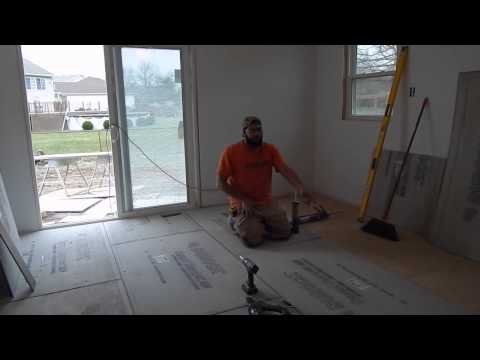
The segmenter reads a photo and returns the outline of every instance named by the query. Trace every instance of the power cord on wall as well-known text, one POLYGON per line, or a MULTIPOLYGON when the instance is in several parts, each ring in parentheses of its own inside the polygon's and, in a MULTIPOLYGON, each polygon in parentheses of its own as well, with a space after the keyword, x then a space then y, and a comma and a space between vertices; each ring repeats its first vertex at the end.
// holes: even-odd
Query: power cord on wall
POLYGON ((173 176, 168 173, 163 169, 153 160, 144 152, 142 148, 138 145, 129 137, 127 132, 120 126, 117 124, 111 123, 112 128, 113 127, 117 127, 125 135, 129 142, 131 142, 145 157, 149 161, 164 174, 176 182, 184 186, 188 189, 196 190, 199 191, 206 192, 221 191, 217 188, 213 189, 203 189, 191 186, 179 180, 173 176))

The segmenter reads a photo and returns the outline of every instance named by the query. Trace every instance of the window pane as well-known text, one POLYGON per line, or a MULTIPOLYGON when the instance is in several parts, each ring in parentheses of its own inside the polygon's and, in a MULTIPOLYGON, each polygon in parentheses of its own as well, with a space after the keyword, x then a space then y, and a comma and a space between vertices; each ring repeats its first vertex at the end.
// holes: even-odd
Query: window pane
POLYGON ((353 81, 352 102, 352 114, 364 116, 369 115, 384 115, 387 100, 391 86, 393 76, 383 76, 385 77, 357 79, 353 81))
POLYGON ((183 130, 183 110, 182 85, 180 73, 181 67, 181 57, 180 50, 166 49, 160 49, 122 48, 122 59, 125 95, 125 104, 127 112, 127 129, 129 137, 145 151, 158 166, 162 168, 163 172, 153 165, 138 149, 135 145, 129 142, 129 148, 132 194, 133 205, 134 209, 149 207, 175 204, 187 202, 187 190, 184 184, 186 180, 186 171, 183 130))
POLYGON ((355 74, 367 74, 381 72, 395 71, 395 67, 397 52, 397 45, 357 45, 356 64, 355 74))

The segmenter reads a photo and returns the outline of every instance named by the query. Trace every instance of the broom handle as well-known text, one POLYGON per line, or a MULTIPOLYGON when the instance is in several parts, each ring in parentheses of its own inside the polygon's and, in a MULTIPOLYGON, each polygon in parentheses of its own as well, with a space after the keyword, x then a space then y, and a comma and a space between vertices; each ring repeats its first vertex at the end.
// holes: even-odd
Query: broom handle
POLYGON ((383 215, 382 219, 385 220, 388 218, 395 194, 401 179, 401 176, 407 160, 415 135, 419 126, 420 120, 422 116, 425 107, 428 102, 428 97, 426 97, 422 104, 421 110, 418 117, 414 131, 412 134, 408 147, 403 159, 400 171, 397 178, 386 209, 383 215))

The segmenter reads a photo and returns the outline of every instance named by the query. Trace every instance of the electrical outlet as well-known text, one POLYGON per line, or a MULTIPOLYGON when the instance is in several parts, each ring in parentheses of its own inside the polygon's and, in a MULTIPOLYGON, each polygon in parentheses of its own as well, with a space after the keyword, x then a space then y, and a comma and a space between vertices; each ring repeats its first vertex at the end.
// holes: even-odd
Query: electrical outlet
POLYGON ((415 93, 415 89, 417 88, 413 87, 409 87, 409 95, 410 97, 414 97, 415 93))

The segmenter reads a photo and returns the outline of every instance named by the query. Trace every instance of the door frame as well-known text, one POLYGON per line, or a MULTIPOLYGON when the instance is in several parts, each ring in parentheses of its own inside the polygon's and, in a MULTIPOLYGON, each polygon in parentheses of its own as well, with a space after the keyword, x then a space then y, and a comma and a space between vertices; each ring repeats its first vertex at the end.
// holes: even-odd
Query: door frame
POLYGON ((195 187, 187 190, 187 203, 157 206, 138 209, 133 209, 133 203, 131 196, 130 171, 128 153, 128 141, 122 132, 115 126, 111 128, 112 136, 112 148, 115 178, 117 206, 117 217, 122 218, 155 214, 167 214, 197 207, 201 205, 201 192, 197 190, 200 186, 199 152, 197 110, 196 76, 194 51, 191 46, 185 45, 104 45, 105 64, 110 121, 125 128, 121 123, 126 123, 126 113, 123 88, 123 74, 121 54, 121 47, 153 49, 180 50, 180 55, 182 86, 182 97, 186 178, 187 185, 195 187))
POLYGON ((18 69, 22 82, 21 91, 22 103, 24 110, 25 127, 26 129, 27 150, 29 157, 29 168, 31 177, 33 194, 34 194, 34 206, 36 214, 34 221, 38 231, 47 228, 52 228, 55 226, 45 226, 42 221, 39 197, 37 185, 35 164, 33 160, 34 159, 32 137, 32 130, 30 124, 30 120, 26 87, 25 82, 25 76, 23 62, 23 56, 21 48, 21 45, 16 45, 18 69))

